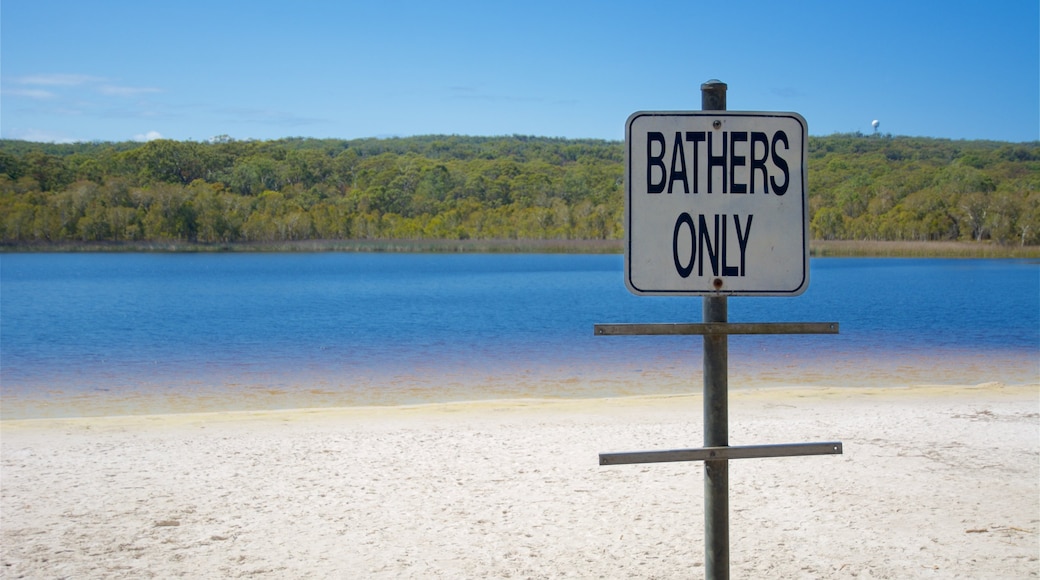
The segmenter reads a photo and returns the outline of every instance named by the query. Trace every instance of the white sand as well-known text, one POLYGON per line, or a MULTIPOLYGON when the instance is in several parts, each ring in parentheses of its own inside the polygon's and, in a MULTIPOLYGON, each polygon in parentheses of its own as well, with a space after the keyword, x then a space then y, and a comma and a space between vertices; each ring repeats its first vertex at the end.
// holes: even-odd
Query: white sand
MULTIPOLYGON (((211 578, 248 576, 272 578, 703 578, 703 482, 700 462, 599 467, 599 452, 699 447, 703 439, 699 396, 560 402, 504 402, 411 407, 2 422, 0 578, 211 578)), ((1038 386, 983 385, 975 388, 924 387, 902 390, 735 391, 730 398, 731 445, 841 440, 845 455, 737 460, 730 462, 731 562, 733 578, 1028 578, 1040 576, 1040 423, 1038 386)))

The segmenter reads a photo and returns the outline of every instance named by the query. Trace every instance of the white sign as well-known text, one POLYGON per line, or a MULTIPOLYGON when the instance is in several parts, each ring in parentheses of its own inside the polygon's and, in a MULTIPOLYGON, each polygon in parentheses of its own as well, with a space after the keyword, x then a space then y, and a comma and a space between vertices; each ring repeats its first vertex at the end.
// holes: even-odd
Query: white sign
POLYGON ((631 292, 641 295, 754 295, 793 296, 803 293, 809 282, 808 206, 807 201, 807 124, 797 113, 715 111, 688 112, 636 112, 626 122, 626 146, 625 282, 631 292))

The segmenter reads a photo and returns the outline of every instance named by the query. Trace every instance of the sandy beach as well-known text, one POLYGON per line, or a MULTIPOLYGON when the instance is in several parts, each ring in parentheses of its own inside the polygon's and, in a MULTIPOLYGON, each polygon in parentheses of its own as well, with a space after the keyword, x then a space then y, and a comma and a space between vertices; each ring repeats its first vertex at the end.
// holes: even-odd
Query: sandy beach
MULTIPOLYGON (((703 469, 700 462, 600 467, 598 453, 700 447, 702 440, 701 398, 693 395, 568 401, 527 400, 393 407, 2 421, 0 486, 1 578, 703 578, 703 469)), ((730 396, 730 445, 842 441, 844 455, 736 460, 730 463, 731 568, 733 578, 1036 578, 1040 572, 1040 387, 988 384, 969 387, 924 386, 902 389, 765 389, 733 391, 730 396)))

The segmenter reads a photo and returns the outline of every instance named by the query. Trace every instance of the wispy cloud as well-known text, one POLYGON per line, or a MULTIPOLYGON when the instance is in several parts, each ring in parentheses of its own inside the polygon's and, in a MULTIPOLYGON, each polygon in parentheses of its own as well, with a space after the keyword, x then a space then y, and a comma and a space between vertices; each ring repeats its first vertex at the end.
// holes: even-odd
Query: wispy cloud
POLYGON ((43 100, 56 98, 56 94, 54 92, 42 89, 5 89, 2 90, 2 94, 7 96, 20 97, 43 100))
POLYGON ((58 73, 56 74, 38 74, 16 77, 12 80, 15 84, 38 86, 78 86, 103 82, 107 79, 95 76, 80 74, 68 74, 58 73))
POLYGON ((3 139, 12 139, 39 142, 62 143, 74 143, 76 140, 66 135, 57 133, 51 131, 29 128, 31 129, 15 129, 3 131, 3 139))
POLYGON ((158 131, 153 131, 149 131, 143 134, 137 134, 133 136, 133 141, 150 141, 164 138, 158 131))
POLYGON ((269 109, 235 107, 218 109, 215 111, 220 115, 228 117, 230 122, 258 123, 282 126, 302 126, 322 123, 327 121, 319 118, 302 116, 288 112, 269 109))
POLYGON ((39 99, 58 98, 61 88, 79 88, 105 96, 122 97, 132 97, 163 92, 162 89, 154 87, 140 87, 112 83, 108 78, 85 74, 45 73, 10 78, 6 83, 11 88, 4 88, 6 95, 39 99))
MULTIPOLYGON (((110 127, 130 127, 125 138, 142 141, 167 138, 165 134, 180 131, 186 120, 211 123, 215 126, 248 127, 251 132, 262 126, 262 131, 299 132, 305 127, 328 125, 330 121, 308 111, 295 111, 273 107, 221 106, 205 102, 185 103, 179 100, 180 90, 127 82, 122 79, 85 74, 41 74, 3 77, 0 89, 4 97, 4 114, 27 126, 40 127, 58 123, 84 125, 103 123, 110 127)), ((7 119, 4 135, 38 141, 70 142, 66 136, 35 131, 17 135, 10 133, 16 124, 7 119)))
POLYGON ((166 104, 151 96, 165 91, 161 88, 150 86, 137 86, 117 79, 87 74, 59 73, 41 73, 3 77, 0 92, 4 100, 5 127, 3 137, 34 141, 66 143, 80 140, 44 127, 52 126, 67 128, 73 124, 104 122, 111 126, 137 119, 134 140, 147 141, 164 137, 156 130, 147 130, 153 127, 162 127, 161 122, 171 117, 166 104))
POLYGON ((123 97, 132 97, 146 94, 159 93, 163 91, 161 89, 150 87, 134 87, 110 85, 106 84, 98 87, 98 92, 104 95, 123 97))

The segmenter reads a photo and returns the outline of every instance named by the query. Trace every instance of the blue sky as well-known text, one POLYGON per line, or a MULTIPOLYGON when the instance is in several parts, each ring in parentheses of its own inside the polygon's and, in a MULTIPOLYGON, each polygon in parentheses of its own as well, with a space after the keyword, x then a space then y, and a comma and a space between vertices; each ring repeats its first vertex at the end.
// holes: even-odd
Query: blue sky
POLYGON ((871 130, 871 120, 879 119, 881 133, 961 139, 985 139, 1020 142, 1040 139, 1040 13, 1037 0, 732 1, 446 1, 170 0, 2 0, 0 14, 0 137, 44 141, 205 140, 221 134, 239 139, 387 137, 428 134, 523 135, 622 140, 627 116, 638 110, 689 110, 700 108, 699 84, 714 77, 728 83, 730 110, 796 112, 807 118, 810 135, 871 130))

